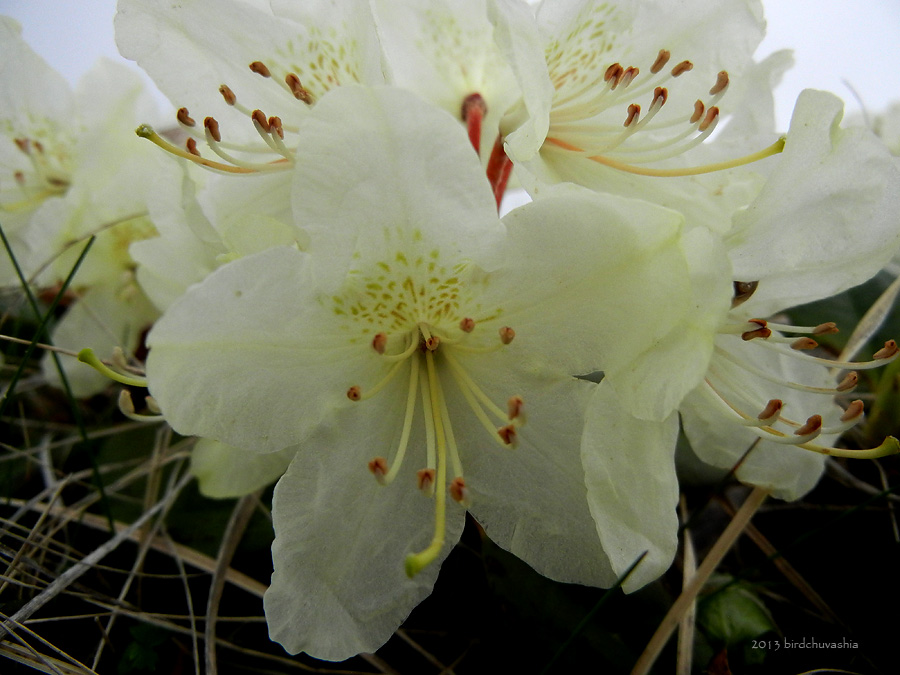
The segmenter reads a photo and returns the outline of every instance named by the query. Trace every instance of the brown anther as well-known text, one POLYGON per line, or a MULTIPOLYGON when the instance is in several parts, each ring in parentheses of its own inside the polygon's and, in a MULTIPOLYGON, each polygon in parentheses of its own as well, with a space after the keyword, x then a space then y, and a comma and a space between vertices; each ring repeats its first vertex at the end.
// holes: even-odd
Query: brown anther
POLYGON ((515 331, 511 327, 505 326, 499 329, 500 340, 503 344, 507 345, 511 343, 515 337, 515 331))
POLYGON ((458 503, 465 504, 468 502, 468 490, 466 486, 465 481, 462 477, 455 477, 450 483, 448 490, 451 497, 458 503))
POLYGON ((30 140, 26 138, 17 138, 13 140, 20 151, 27 155, 30 154, 31 146, 30 140))
POLYGON ((462 331, 467 333, 471 333, 474 329, 476 324, 472 318, 466 317, 461 320, 459 326, 462 331))
POLYGON ((359 386, 354 385, 350 387, 347 391, 347 397, 352 401, 357 401, 361 400, 362 395, 361 390, 359 386))
POLYGON ((276 116, 271 116, 268 120, 268 124, 271 132, 273 132, 278 135, 280 139, 284 140, 284 131, 282 121, 280 117, 276 116))
POLYGON ((252 112, 251 116, 253 121, 262 128, 263 131, 269 133, 269 125, 268 120, 265 114, 261 110, 257 109, 252 112))
POLYGON ((767 328, 760 328, 744 332, 741 336, 744 341, 748 341, 759 338, 760 339, 766 339, 771 336, 771 330, 767 328))
POLYGON ((638 119, 641 111, 640 105, 634 103, 629 105, 627 110, 628 114, 623 126, 628 127, 638 119))
POLYGON ((523 398, 517 395, 509 398, 507 405, 508 405, 508 419, 513 420, 519 418, 522 413, 524 402, 523 398))
POLYGON ((228 86, 223 84, 219 88, 219 92, 223 97, 226 103, 230 106, 234 106, 237 100, 236 96, 232 90, 228 86))
POLYGON ((843 392, 850 391, 856 387, 859 379, 857 371, 852 371, 848 373, 836 387, 836 391, 843 392))
POLYGON ((435 477, 436 473, 434 469, 428 468, 417 471, 417 483, 418 489, 424 492, 428 492, 432 487, 435 481, 435 477))
POLYGON ((800 337, 793 341, 790 345, 791 348, 795 350, 809 350, 814 349, 818 347, 818 343, 814 340, 808 337, 800 337))
POLYGON ((674 77, 678 77, 686 72, 692 70, 693 65, 690 61, 686 60, 678 64, 672 69, 671 74, 674 77))
POLYGON ((813 330, 811 334, 817 335, 838 333, 839 331, 837 325, 833 322, 828 322, 817 325, 813 330))
POLYGON ((668 96, 668 92, 666 88, 662 87, 655 87, 654 94, 652 104, 661 106, 665 104, 667 100, 668 96))
POLYGON ((699 131, 705 131, 716 121, 718 117, 720 112, 718 107, 713 106, 707 110, 706 115, 704 119, 700 124, 698 128, 699 131))
POLYGON ((744 282, 742 281, 734 281, 733 284, 734 293, 731 305, 732 308, 737 307, 751 297, 755 292, 759 284, 759 281, 744 282))
POLYGON ((482 119, 487 115, 487 106, 485 101, 479 93, 474 93, 464 97, 460 110, 461 118, 463 121, 467 121, 472 110, 476 109, 480 111, 482 119))
POLYGON ((368 469, 376 478, 379 482, 383 482, 384 478, 388 472, 388 466, 386 458, 382 457, 377 457, 368 462, 368 469))
POLYGON ((816 414, 809 417, 804 425, 803 425, 793 433, 797 436, 804 436, 818 432, 822 426, 822 418, 820 415, 816 414))
POLYGON ((217 142, 221 142, 221 135, 219 129, 219 125, 217 121, 212 117, 206 117, 204 121, 204 126, 209 132, 213 139, 217 142))
POLYGON ((187 107, 182 107, 177 110, 176 116, 177 120, 182 124, 189 127, 193 127, 197 125, 195 121, 189 114, 187 107))
POLYGON ((260 61, 255 61, 251 63, 250 62, 249 67, 251 71, 260 75, 267 78, 271 77, 271 73, 265 64, 260 61))
POLYGON ((40 154, 44 154, 44 147, 40 141, 33 141, 33 146, 36 151, 40 154))
POLYGON ((615 90, 624 74, 624 68, 619 64, 614 62, 606 71, 604 77, 604 81, 611 83, 611 87, 615 90))
POLYGON ((660 72, 666 65, 672 56, 669 51, 662 48, 659 52, 657 57, 650 69, 651 73, 656 74, 660 72))
POLYGON ((713 87, 709 91, 709 95, 715 95, 720 93, 728 87, 729 83, 729 76, 727 72, 723 70, 718 73, 716 82, 713 87))
POLYGON ((768 421, 777 418, 783 406, 783 401, 776 399, 771 399, 757 417, 760 421, 768 421))
POLYGON ((425 346, 427 350, 433 352, 439 348, 441 340, 436 336, 432 336, 425 340, 425 346))
POLYGON ((515 426, 511 424, 498 428, 497 432, 504 444, 511 446, 514 446, 517 440, 517 431, 515 426))
POLYGON ((387 335, 383 332, 379 332, 373 337, 372 344, 373 349, 379 354, 384 354, 385 352, 387 341, 387 335))
POLYGON ((878 360, 891 358, 899 352, 900 350, 895 340, 890 340, 885 343, 883 348, 878 351, 873 355, 873 359, 878 360))
POLYGON ((192 138, 188 138, 185 144, 186 150, 191 154, 195 156, 200 156, 200 152, 198 151, 197 146, 196 140, 192 138))
POLYGON ((765 339, 771 336, 771 330, 767 328, 767 322, 762 319, 750 319, 748 323, 759 325, 759 328, 750 330, 743 333, 741 336, 744 341, 747 341, 758 338, 765 339))
POLYGON ((302 84, 298 76, 292 72, 285 76, 285 82, 296 99, 301 101, 309 105, 313 104, 313 99, 312 95, 302 84))
POLYGON ((694 105, 694 111, 690 119, 690 123, 694 124, 701 120, 704 114, 705 110, 705 106, 703 102, 698 99, 694 105))
POLYGON ((24 185, 26 183, 26 179, 25 174, 21 171, 14 171, 14 177, 15 181, 20 185, 24 185))
POLYGON ((639 68, 631 66, 624 70, 622 81, 622 85, 626 87, 630 85, 632 81, 636 78, 639 73, 639 68))
POLYGON ((848 422, 861 417, 864 411, 864 405, 862 401, 857 399, 851 402, 840 418, 841 422, 848 422))

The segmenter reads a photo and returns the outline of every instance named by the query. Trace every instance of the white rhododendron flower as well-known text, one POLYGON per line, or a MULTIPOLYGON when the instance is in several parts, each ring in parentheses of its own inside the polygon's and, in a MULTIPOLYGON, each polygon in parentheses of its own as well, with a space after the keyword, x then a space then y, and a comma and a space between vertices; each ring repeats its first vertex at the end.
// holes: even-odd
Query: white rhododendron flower
MULTIPOLYGON (((96 236, 92 249, 82 263, 70 287, 74 301, 51 335, 57 345, 76 350, 88 345, 107 357, 117 345, 130 354, 139 346, 142 333, 158 315, 136 283, 129 247, 133 242, 157 235, 148 213, 148 194, 158 183, 180 182, 180 169, 168 157, 134 135, 135 125, 157 114, 152 100, 134 71, 102 59, 80 80, 74 91, 22 41, 17 23, 0 17, 0 48, 3 52, 0 93, 4 100, 0 144, 2 199, 0 203, 0 219, 23 273, 32 282, 52 290, 67 277, 89 237, 96 236)), ((74 394, 79 397, 94 394, 108 384, 106 378, 66 359, 62 364, 74 394)), ((5 251, 0 262, 0 283, 7 285, 20 283, 5 251)), ((45 372, 51 383, 59 384, 59 376, 50 359, 44 359, 45 372)))
MULTIPOLYGON (((630 370, 608 373, 592 401, 585 430, 583 453, 593 513, 602 532, 609 511, 603 501, 614 494, 614 482, 628 463, 621 447, 632 444, 666 464, 673 462, 680 412, 683 428, 698 458, 724 469, 736 468, 737 479, 762 487, 783 499, 797 499, 813 488, 822 473, 824 456, 875 457, 898 451, 897 441, 891 438, 870 451, 840 450, 829 444, 862 419, 863 403, 854 400, 841 409, 831 399, 854 390, 858 369, 881 366, 897 356, 893 340, 876 352, 873 362, 842 363, 807 352, 817 346, 813 336, 837 330, 827 319, 817 326, 797 326, 764 320, 794 305, 826 298, 871 278, 900 245, 900 231, 895 216, 900 202, 900 177, 887 151, 865 129, 840 129, 841 103, 828 93, 807 91, 799 99, 784 154, 754 202, 734 215, 732 228, 720 240, 704 227, 690 229, 684 239, 688 251, 710 253, 690 266, 697 311, 657 346, 638 358, 630 370), (832 368, 845 371, 835 379, 832 368), (726 290, 733 283, 733 298, 726 290)), ((625 539, 646 537, 649 530, 641 523, 656 522, 660 548, 674 554, 677 543, 676 523, 662 524, 660 512, 643 502, 633 518, 634 532, 625 539)), ((659 488, 659 475, 634 471, 630 483, 645 491, 659 488)), ((617 570, 628 563, 619 559, 617 570)))
MULTIPOLYGON (((597 529, 590 514, 579 451, 584 409, 595 385, 572 374, 624 368, 687 315, 692 307, 679 215, 666 209, 565 187, 498 220, 490 189, 462 128, 449 116, 401 90, 343 87, 322 98, 299 130, 304 145, 293 175, 293 210, 309 237, 308 248, 277 247, 225 264, 170 307, 151 332, 147 375, 150 389, 173 428, 258 452, 297 453, 275 490, 275 573, 265 601, 271 635, 288 649, 336 660, 379 647, 432 587, 439 565, 462 531, 464 511, 446 497, 468 508, 494 540, 551 578, 608 587, 616 578, 605 548, 618 534, 597 529)), ((674 515, 676 487, 661 496, 621 490, 619 513, 631 513, 633 500, 667 500, 674 515)))
POLYGON ((755 0, 731 0, 713 5, 697 1, 676 4, 658 1, 547 0, 529 8, 518 0, 495 0, 493 13, 501 43, 521 82, 523 97, 501 123, 508 154, 515 163, 540 176, 571 163, 571 171, 592 171, 591 164, 637 171, 683 154, 704 141, 715 128, 721 115, 730 113, 726 96, 731 80, 752 65, 751 55, 765 32, 761 4, 755 0))
POLYGON ((136 61, 178 108, 177 121, 188 139, 184 148, 175 147, 147 126, 140 133, 163 147, 210 169, 239 174, 290 171, 297 148, 296 127, 323 94, 344 84, 359 83, 372 85, 384 83, 382 57, 368 0, 354 0, 338 3, 322 0, 299 3, 280 0, 224 0, 212 4, 199 0, 170 4, 144 0, 124 0, 118 3, 115 23, 117 42, 122 55, 136 61))

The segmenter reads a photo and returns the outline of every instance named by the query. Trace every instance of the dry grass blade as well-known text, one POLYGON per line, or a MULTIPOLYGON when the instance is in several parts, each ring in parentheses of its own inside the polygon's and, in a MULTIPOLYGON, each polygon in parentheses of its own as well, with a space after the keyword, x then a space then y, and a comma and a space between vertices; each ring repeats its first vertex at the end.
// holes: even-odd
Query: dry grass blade
POLYGON ((256 503, 261 491, 240 498, 235 506, 222 538, 213 574, 207 608, 205 632, 204 636, 206 645, 206 669, 207 675, 213 675, 217 674, 215 630, 217 615, 221 597, 225 584, 225 572, 230 568, 230 564, 238 545, 255 510, 256 503))
POLYGON ((710 576, 725 556, 768 495, 768 491, 755 487, 700 565, 695 576, 679 596, 662 621, 633 668, 632 675, 646 675, 658 657, 668 640, 710 576))
MULTIPOLYGON (((689 606, 680 622, 678 635, 676 669, 676 675, 690 675, 693 662, 693 648, 695 632, 696 606, 696 598, 689 606)), ((696 573, 696 554, 690 529, 685 527, 683 531, 683 571, 682 592, 685 591, 696 573)), ((688 518, 686 499, 682 493, 680 504, 682 522, 687 522, 688 518)))
POLYGON ((125 528, 82 559, 71 566, 45 588, 42 592, 27 603, 14 615, 0 625, 0 639, 15 628, 15 624, 22 623, 51 600, 62 592, 123 542, 160 512, 169 507, 178 493, 193 478, 187 473, 181 479, 173 492, 144 513, 133 523, 125 528))
POLYGON ((888 287, 863 316, 850 336, 846 345, 837 360, 846 361, 852 359, 882 325, 890 313, 900 291, 900 277, 898 277, 888 287))

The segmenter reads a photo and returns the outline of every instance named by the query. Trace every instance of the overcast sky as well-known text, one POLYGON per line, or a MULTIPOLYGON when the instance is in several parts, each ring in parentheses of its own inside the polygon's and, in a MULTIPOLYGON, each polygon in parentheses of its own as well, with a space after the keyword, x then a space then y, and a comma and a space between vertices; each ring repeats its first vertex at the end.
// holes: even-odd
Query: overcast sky
MULTIPOLYGON (((848 110, 859 110, 859 105, 845 82, 849 83, 870 111, 877 112, 892 101, 900 99, 900 0, 770 0, 765 2, 769 27, 768 36, 756 56, 761 57, 778 49, 794 48, 797 65, 787 76, 777 93, 779 124, 786 129, 795 97, 805 86, 832 90, 846 100, 848 110)), ((29 44, 67 78, 74 82, 100 54, 117 57, 112 28, 115 0, 0 0, 0 14, 12 15, 23 24, 24 35, 29 44)))

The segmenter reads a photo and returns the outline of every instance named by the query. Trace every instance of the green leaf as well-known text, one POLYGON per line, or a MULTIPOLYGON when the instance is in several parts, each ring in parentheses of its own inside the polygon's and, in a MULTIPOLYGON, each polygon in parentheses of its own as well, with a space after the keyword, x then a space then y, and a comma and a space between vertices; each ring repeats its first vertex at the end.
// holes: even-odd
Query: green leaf
POLYGON ((698 607, 698 622, 711 642, 731 647, 776 629, 773 619, 761 600, 747 585, 739 583, 726 583, 731 580, 719 578, 719 589, 701 600, 698 607))

